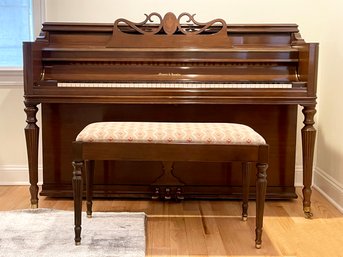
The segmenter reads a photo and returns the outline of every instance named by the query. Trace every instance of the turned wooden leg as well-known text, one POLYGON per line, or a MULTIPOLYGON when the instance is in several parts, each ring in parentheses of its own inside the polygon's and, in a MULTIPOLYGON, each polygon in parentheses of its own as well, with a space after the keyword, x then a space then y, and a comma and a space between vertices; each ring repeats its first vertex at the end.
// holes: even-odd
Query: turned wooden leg
POLYGON ((26 121, 27 125, 25 128, 25 135, 27 148, 28 162, 29 175, 30 189, 29 187, 31 197, 30 202, 31 200, 31 208, 38 208, 38 191, 39 189, 37 184, 38 182, 38 150, 39 132, 39 128, 36 123, 37 122, 36 115, 38 111, 37 103, 31 103, 25 100, 25 106, 26 106, 25 110, 27 117, 26 121))
POLYGON ((92 217, 92 206, 93 188, 94 170, 94 160, 89 160, 91 161, 87 161, 85 167, 86 165, 86 197, 87 213, 87 217, 90 218, 92 217))
POLYGON ((247 220, 248 216, 248 206, 249 194, 250 170, 250 163, 242 163, 242 220, 245 221, 247 220))
POLYGON ((74 229, 75 233, 75 244, 80 246, 81 242, 81 231, 82 199, 82 173, 83 165, 84 165, 83 161, 75 161, 72 163, 74 168, 73 173, 72 184, 73 188, 74 200, 74 225, 75 225, 74 229))
POLYGON ((266 171, 268 166, 267 164, 263 164, 259 163, 256 165, 257 169, 256 191, 256 224, 255 235, 256 233, 255 246, 258 249, 262 248, 261 247, 262 240, 263 220, 264 206, 266 190, 267 185, 267 181, 266 177, 267 177, 266 171))
POLYGON ((310 106, 304 106, 302 111, 304 115, 304 126, 301 131, 302 133, 302 142, 303 164, 303 191, 302 189, 303 195, 303 210, 306 218, 311 218, 313 215, 311 211, 311 200, 310 202, 312 190, 311 188, 312 184, 313 164, 314 150, 316 134, 316 131, 314 127, 314 116, 316 112, 315 105, 310 106))

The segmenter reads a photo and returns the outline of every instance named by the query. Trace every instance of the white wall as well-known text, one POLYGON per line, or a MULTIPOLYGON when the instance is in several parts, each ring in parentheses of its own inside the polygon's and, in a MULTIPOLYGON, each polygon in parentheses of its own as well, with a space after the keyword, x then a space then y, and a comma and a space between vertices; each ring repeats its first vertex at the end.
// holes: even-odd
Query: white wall
POLYGON ((0 140, 1 144, 0 151, 0 182, 23 182, 23 180, 27 180, 27 174, 25 150, 26 148, 24 139, 23 129, 25 125, 25 117, 23 111, 23 93, 22 86, 0 86, 0 118, 1 122, 0 131, 0 140))
POLYGON ((343 10, 343 2, 338 0, 325 1, 325 5, 319 14, 325 18, 321 18, 323 23, 318 33, 320 34, 320 62, 318 90, 319 101, 317 149, 317 159, 314 180, 316 187, 325 195, 343 212, 343 132, 343 115, 341 115, 343 110, 343 85, 341 77, 343 70, 342 61, 343 63, 343 31, 340 24, 343 24, 343 18, 341 10, 343 10))
MULTIPOLYGON (((102 22, 112 22, 120 16, 137 22, 142 21, 145 13, 158 12, 162 14, 171 11, 177 14, 184 12, 195 13, 197 21, 206 21, 216 18, 223 18, 229 23, 297 23, 304 39, 308 42, 320 42, 320 52, 318 94, 319 98, 318 113, 316 117, 318 133, 315 174, 314 181, 317 187, 343 211, 343 148, 341 148, 343 137, 339 132, 343 125, 343 116, 339 115, 343 105, 343 89, 340 85, 340 73, 342 69, 340 65, 343 61, 343 34, 340 26, 343 22, 343 17, 339 11, 343 9, 343 3, 339 0, 316 1, 308 0, 290 0, 286 1, 264 0, 255 1, 251 0, 176 0, 172 1, 160 0, 146 0, 142 1, 132 0, 121 1, 109 0, 45 0, 46 21, 102 22)), ((10 87, 0 86, 0 115, 1 119, 0 134, 1 138, 0 157, 0 182, 11 183, 7 171, 13 172, 17 169, 25 170, 26 164, 26 152, 23 131, 25 117, 23 112, 22 95, 22 88, 18 86, 10 87), (1 175, 6 173, 6 177, 1 175)), ((301 144, 297 146, 297 170, 299 174, 301 164, 301 144)), ((299 126, 302 126, 302 116, 300 113, 299 126)))

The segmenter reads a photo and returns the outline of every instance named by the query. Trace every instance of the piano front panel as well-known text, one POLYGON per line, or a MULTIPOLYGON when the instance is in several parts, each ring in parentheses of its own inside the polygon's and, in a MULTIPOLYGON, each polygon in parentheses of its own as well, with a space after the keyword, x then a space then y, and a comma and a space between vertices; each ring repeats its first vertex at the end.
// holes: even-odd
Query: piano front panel
MULTIPOLYGON (((42 195, 55 196, 72 196, 70 179, 72 158, 70 145, 80 130, 89 123, 99 121, 182 121, 205 122, 233 122, 247 124, 255 129, 264 136, 270 145, 270 164, 268 176, 268 198, 296 198, 294 185, 295 151, 297 105, 194 105, 128 104, 61 104, 42 104, 43 152, 44 159, 43 161, 44 179, 42 195)), ((241 191, 241 166, 238 162, 232 165, 225 163, 176 163, 174 173, 187 185, 183 188, 186 198, 239 198, 241 191)), ((149 198, 153 189, 151 185, 161 173, 160 163, 148 162, 97 162, 95 174, 95 191, 97 196, 140 197, 149 198)), ((254 176, 251 175, 251 192, 254 193, 254 176)))

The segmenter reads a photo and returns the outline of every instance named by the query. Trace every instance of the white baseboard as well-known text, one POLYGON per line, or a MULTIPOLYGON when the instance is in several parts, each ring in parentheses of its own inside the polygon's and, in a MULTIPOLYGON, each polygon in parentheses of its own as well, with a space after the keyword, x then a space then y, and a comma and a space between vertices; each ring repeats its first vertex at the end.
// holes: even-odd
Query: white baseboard
MULTIPOLYGON (((29 185, 29 180, 28 167, 25 165, 0 165, 0 185, 29 185)), ((39 167, 38 173, 39 180, 38 184, 41 185, 42 183, 42 169, 43 168, 39 167)))
POLYGON ((298 187, 302 187, 303 185, 303 169, 302 165, 296 165, 295 170, 295 178, 294 185, 298 187))
MULTIPOLYGON (((29 185, 28 167, 25 165, 0 165, 0 185, 29 185)), ((302 167, 303 166, 299 165, 295 167, 295 186, 301 186, 303 185, 302 178, 303 178, 302 167)), ((39 167, 39 182, 38 184, 42 185, 42 169, 43 168, 39 167)))
POLYGON ((329 174, 317 167, 316 167, 314 171, 314 180, 313 187, 317 190, 331 203, 341 212, 343 213, 343 184, 342 184, 332 177, 329 174))
MULTIPOLYGON (((28 167, 25 165, 0 165, 0 185, 27 185, 29 184, 28 171, 28 167)), ((302 166, 298 164, 295 168, 295 186, 302 186, 303 184, 302 180, 303 176, 302 166)), ((42 178, 42 169, 43 168, 39 167, 39 178, 42 178)), ((41 184, 42 179, 39 179, 39 183, 41 184)))
MULTIPOLYGON (((314 170, 313 183, 313 187, 317 190, 330 202, 339 210, 343 213, 343 185, 333 178, 328 174, 324 171, 317 167, 314 170)), ((29 185, 28 167, 25 165, 0 165, 0 185, 29 185)), ((303 179, 302 167, 300 164, 295 167, 295 186, 303 186, 302 177, 303 179)), ((42 167, 39 167, 39 172, 38 185, 42 185, 42 167)))

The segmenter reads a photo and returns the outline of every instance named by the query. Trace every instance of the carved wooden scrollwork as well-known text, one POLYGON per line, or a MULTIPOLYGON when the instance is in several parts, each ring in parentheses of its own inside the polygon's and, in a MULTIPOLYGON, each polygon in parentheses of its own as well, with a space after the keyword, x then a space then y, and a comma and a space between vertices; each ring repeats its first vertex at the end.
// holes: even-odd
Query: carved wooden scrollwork
POLYGON ((183 13, 179 15, 178 20, 178 29, 184 34, 200 34, 204 32, 210 28, 212 26, 219 23, 221 24, 221 28, 219 32, 216 33, 224 33, 226 36, 227 32, 227 27, 226 22, 222 19, 215 19, 206 23, 202 23, 198 22, 194 19, 195 14, 191 15, 188 13, 183 13), (185 29, 182 25, 181 20, 184 17, 188 17, 187 24, 192 23, 194 23, 190 25, 196 25, 196 28, 189 29, 185 29))
POLYGON ((149 15, 145 14, 144 15, 146 16, 145 20, 139 23, 135 23, 130 21, 126 19, 121 18, 116 20, 114 24, 114 28, 117 28, 119 31, 120 29, 120 24, 122 23, 130 27, 137 32, 138 32, 144 35, 153 35, 159 32, 163 26, 162 21, 163 20, 160 14, 154 12, 149 15), (154 16, 158 18, 159 20, 159 25, 157 28, 151 27, 148 29, 143 30, 142 27, 149 24, 149 22, 154 22, 153 16, 154 18, 154 16))
POLYGON ((226 22, 222 19, 215 19, 206 23, 202 23, 195 20, 195 14, 181 13, 177 18, 174 13, 169 12, 163 17, 159 14, 154 12, 149 15, 145 14, 145 20, 141 22, 137 23, 122 18, 118 19, 114 22, 113 35, 110 41, 108 42, 107 47, 111 48, 128 47, 137 47, 141 48, 158 47, 195 47, 203 48, 214 47, 219 48, 224 47, 226 48, 231 47, 231 43, 227 33, 227 27, 226 22), (181 22, 186 18, 185 23, 181 22))

